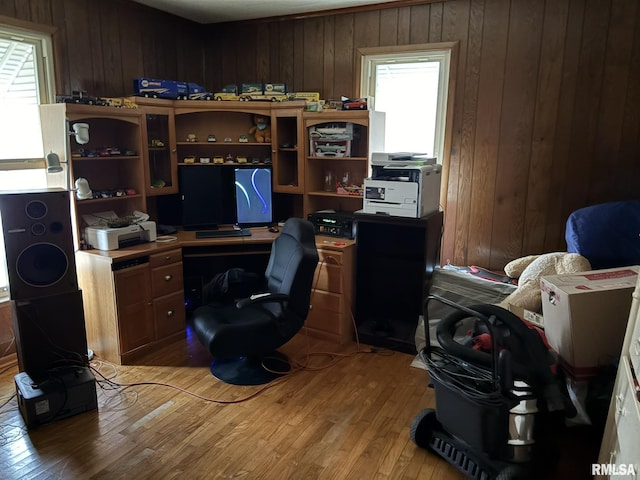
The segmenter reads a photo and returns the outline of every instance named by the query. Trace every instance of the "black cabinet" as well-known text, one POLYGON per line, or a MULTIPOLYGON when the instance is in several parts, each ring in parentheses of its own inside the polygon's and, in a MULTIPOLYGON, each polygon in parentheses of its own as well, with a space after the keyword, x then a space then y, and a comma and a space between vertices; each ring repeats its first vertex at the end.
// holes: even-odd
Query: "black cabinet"
POLYGON ((422 305, 429 288, 433 270, 439 263, 439 259, 443 220, 443 212, 436 212, 419 219, 366 214, 356 213, 357 227, 357 252, 355 316, 359 338, 363 343, 415 354, 415 332, 422 309, 422 305))

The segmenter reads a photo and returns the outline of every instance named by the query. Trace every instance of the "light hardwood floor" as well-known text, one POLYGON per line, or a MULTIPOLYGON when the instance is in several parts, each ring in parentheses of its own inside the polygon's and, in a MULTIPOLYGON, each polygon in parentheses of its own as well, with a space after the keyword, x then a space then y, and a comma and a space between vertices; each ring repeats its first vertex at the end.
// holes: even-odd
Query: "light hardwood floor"
MULTIPOLYGON (((100 365, 97 358, 93 364, 104 375, 119 383, 158 382, 174 385, 206 398, 239 403, 218 404, 169 387, 153 385, 130 387, 123 391, 98 389, 98 410, 27 430, 17 407, 13 379, 18 367, 11 368, 0 374, 0 404, 11 398, 0 410, 0 479, 197 479, 230 478, 267 479, 463 479, 454 468, 436 456, 415 446, 409 439, 409 424, 421 409, 434 406, 434 396, 425 371, 410 367, 413 356, 397 352, 363 353, 340 358, 333 366, 322 368, 333 360, 329 357, 314 356, 309 359, 312 369, 301 370, 245 401, 240 400, 257 391, 258 387, 240 387, 223 384, 212 377, 208 370, 210 357, 188 330, 187 341, 177 343, 133 366, 100 365)), ((312 339, 300 334, 280 350, 304 363, 309 352, 338 352, 344 354, 355 351, 355 345, 338 346, 312 339)), ((566 463, 561 478, 589 478, 583 465, 577 467, 566 463)))

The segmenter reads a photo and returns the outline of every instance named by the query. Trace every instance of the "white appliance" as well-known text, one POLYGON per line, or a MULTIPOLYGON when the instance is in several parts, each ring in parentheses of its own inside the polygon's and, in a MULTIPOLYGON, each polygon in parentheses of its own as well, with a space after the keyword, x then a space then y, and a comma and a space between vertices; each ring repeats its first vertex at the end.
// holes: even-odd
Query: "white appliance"
POLYGON ((151 221, 143 221, 124 227, 112 228, 104 226, 88 227, 85 228, 85 240, 88 245, 99 250, 113 250, 137 244, 156 241, 157 235, 155 222, 151 221))
POLYGON ((363 212, 370 214, 380 214, 414 218, 421 218, 438 210, 439 206, 442 171, 441 165, 433 163, 427 165, 412 161, 404 163, 393 160, 386 164, 380 165, 372 165, 372 176, 364 180, 364 199, 363 212))

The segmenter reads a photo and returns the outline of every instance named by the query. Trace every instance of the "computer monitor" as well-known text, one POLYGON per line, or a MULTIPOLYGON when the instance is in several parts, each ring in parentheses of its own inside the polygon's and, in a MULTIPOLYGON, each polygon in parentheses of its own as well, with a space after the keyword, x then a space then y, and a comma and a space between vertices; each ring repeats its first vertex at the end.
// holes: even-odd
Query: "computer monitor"
POLYGON ((234 172, 237 225, 249 227, 269 225, 273 223, 273 205, 271 176, 271 168, 267 166, 259 166, 255 167, 237 167, 234 172))
POLYGON ((233 203, 233 176, 230 169, 215 165, 191 165, 180 167, 179 173, 180 187, 180 194, 182 206, 182 225, 185 230, 198 230, 217 229, 219 225, 235 223, 235 211, 233 203))

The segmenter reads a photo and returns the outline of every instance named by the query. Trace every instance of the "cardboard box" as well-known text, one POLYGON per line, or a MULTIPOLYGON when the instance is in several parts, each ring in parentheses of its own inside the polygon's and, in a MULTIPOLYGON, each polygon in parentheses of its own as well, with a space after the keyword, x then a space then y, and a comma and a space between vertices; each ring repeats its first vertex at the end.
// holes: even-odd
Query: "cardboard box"
POLYGON ((508 304, 508 310, 515 314, 520 318, 525 320, 537 327, 544 329, 544 318, 542 314, 532 311, 516 305, 508 304))
POLYGON ((599 366, 609 363, 620 355, 631 306, 633 291, 638 279, 639 266, 632 266, 564 275, 544 276, 541 280, 545 333, 550 345, 559 355, 561 364, 572 377, 579 380, 587 378, 596 374, 599 366))

